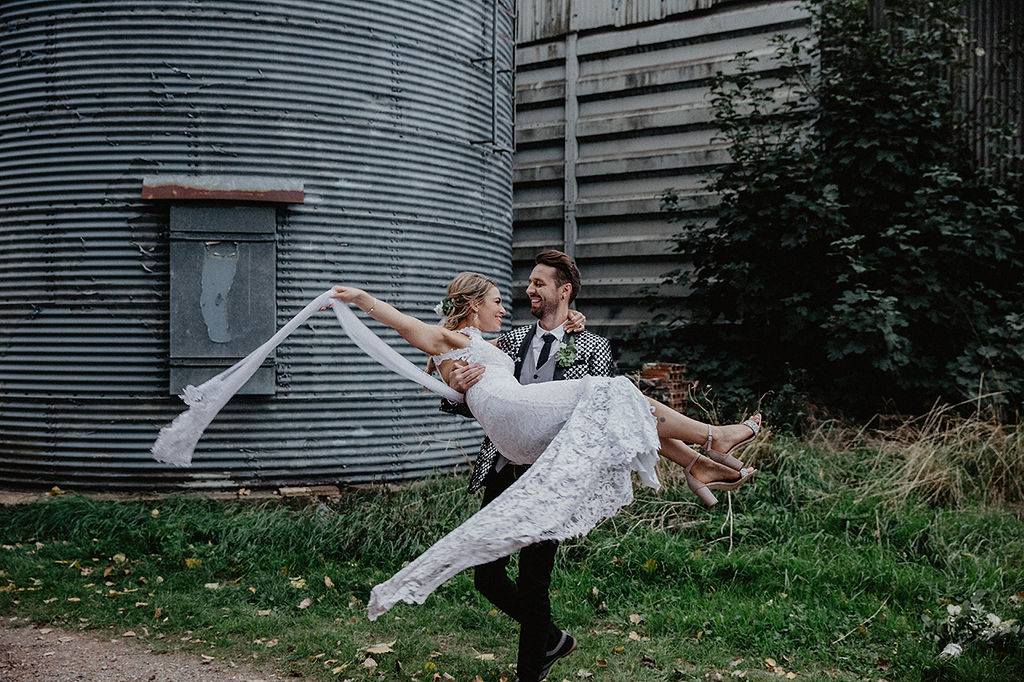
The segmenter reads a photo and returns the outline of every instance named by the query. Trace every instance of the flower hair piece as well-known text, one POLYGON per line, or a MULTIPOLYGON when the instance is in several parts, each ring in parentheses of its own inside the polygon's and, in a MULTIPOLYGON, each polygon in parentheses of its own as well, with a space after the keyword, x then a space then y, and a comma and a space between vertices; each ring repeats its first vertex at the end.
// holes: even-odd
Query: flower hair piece
POLYGON ((454 306, 454 302, 450 297, 446 296, 434 307, 434 311, 438 316, 443 318, 448 316, 451 312, 454 306))

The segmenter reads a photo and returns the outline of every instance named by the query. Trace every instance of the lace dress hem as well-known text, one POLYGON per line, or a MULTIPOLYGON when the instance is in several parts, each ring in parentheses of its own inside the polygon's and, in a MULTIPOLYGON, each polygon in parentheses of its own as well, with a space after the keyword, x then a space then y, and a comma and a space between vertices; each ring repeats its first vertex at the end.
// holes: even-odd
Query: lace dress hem
POLYGON ((388 580, 372 588, 367 615, 374 620, 400 601, 420 604, 441 584, 461 570, 510 554, 526 546, 546 540, 563 540, 584 534, 633 500, 632 471, 636 471, 644 484, 656 489, 659 485, 655 471, 659 443, 655 421, 643 396, 627 378, 587 377, 581 398, 563 427, 528 471, 502 494, 388 580))

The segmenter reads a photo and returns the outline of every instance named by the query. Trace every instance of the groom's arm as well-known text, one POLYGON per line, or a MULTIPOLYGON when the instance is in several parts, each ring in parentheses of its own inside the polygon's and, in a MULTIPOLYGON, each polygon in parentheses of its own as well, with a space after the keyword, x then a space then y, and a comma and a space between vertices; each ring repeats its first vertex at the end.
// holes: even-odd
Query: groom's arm
MULTIPOLYGON (((475 418, 468 406, 465 402, 461 403, 454 403, 442 397, 440 411, 451 414, 455 414, 470 418, 475 418)), ((507 332, 498 337, 496 344, 499 349, 509 355, 510 333, 507 332)), ((457 390, 464 393, 472 384, 465 386, 461 386, 457 390)))
POLYGON ((615 364, 611 349, 610 342, 604 337, 595 334, 591 334, 592 348, 588 364, 588 374, 591 376, 604 376, 611 377, 616 376, 616 371, 615 364))
MULTIPOLYGON (((465 401, 458 403, 451 402, 446 398, 442 398, 440 408, 441 411, 451 414, 455 414, 469 418, 475 418, 465 401)), ((462 368, 454 367, 449 375, 449 380, 453 389, 464 394, 477 381, 472 381, 464 385, 457 380, 456 373, 462 368)), ((466 367, 473 367, 471 365, 466 367)))
POLYGON ((454 403, 445 398, 441 399, 440 411, 451 414, 455 414, 473 419, 475 418, 468 406, 464 403, 454 403))

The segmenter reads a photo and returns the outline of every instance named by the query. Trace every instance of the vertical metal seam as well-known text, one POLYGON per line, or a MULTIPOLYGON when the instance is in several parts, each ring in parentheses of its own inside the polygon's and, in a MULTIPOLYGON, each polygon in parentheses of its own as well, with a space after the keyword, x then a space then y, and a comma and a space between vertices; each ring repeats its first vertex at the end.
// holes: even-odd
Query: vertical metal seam
MULTIPOLYGON (((565 54, 564 61, 565 83, 564 104, 565 123, 564 136, 564 232, 563 237, 565 253, 572 259, 576 260, 576 248, 578 237, 578 227, 576 217, 576 205, 578 198, 577 163, 579 157, 578 130, 579 106, 577 94, 579 75, 579 61, 577 51, 578 34, 574 29, 566 34, 564 46, 565 54)), ((575 29, 575 20, 570 17, 570 28, 575 29)), ((572 1, 569 5, 570 14, 574 17, 572 1)))

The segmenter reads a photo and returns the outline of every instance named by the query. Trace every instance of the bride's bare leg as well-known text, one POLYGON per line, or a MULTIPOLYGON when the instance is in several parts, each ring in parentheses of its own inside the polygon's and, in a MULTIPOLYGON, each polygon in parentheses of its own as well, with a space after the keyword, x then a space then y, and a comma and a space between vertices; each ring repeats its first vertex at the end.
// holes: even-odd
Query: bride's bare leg
MULTIPOLYGON (((707 440, 709 425, 695 420, 680 413, 654 399, 648 398, 648 401, 654 409, 654 414, 657 419, 658 437, 679 439, 684 442, 704 444, 707 440)), ((715 449, 725 453, 734 445, 749 437, 752 429, 742 424, 734 424, 722 426, 710 426, 715 449)))
POLYGON ((668 438, 661 438, 659 454, 686 469, 696 457, 697 459, 689 473, 704 484, 714 481, 731 481, 738 480, 741 476, 739 472, 733 469, 715 462, 705 457, 701 457, 697 452, 679 440, 668 438))

